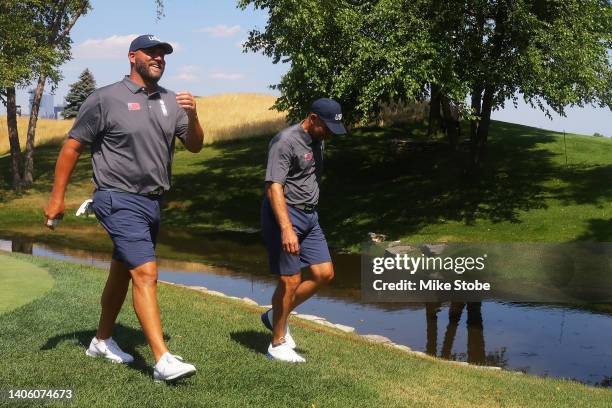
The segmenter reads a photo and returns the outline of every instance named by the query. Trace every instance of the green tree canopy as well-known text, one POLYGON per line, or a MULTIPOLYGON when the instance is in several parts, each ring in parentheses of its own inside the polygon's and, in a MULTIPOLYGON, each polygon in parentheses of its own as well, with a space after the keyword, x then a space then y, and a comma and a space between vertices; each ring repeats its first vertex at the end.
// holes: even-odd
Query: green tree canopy
POLYGON ((85 100, 96 88, 96 83, 92 73, 86 68, 80 75, 78 80, 70 86, 69 92, 65 98, 66 106, 63 112, 63 117, 67 119, 76 117, 78 111, 85 100))
POLYGON ((609 51, 612 46, 612 6, 609 0, 475 0, 453 1, 429 0, 239 0, 239 7, 245 8, 250 5, 268 12, 267 24, 263 30, 251 30, 245 49, 272 57, 274 62, 290 62, 290 69, 274 87, 282 93, 275 108, 288 110, 293 119, 301 117, 312 100, 319 96, 333 97, 341 101, 350 119, 365 122, 377 116, 382 102, 440 97, 457 106, 463 118, 470 120, 474 162, 479 162, 486 144, 491 113, 510 99, 516 103, 519 98, 549 114, 550 109, 563 115, 566 106, 591 104, 612 107, 612 72, 609 51))
POLYGON ((89 0, 3 0, 0 4, 0 95, 7 108, 7 124, 11 150, 13 181, 14 188, 19 191, 23 187, 30 187, 33 181, 33 172, 35 137, 35 131, 42 94, 47 83, 56 84, 61 78, 60 66, 70 58, 70 31, 80 16, 86 13, 90 7, 89 0), (16 116, 16 88, 28 86, 36 80, 37 84, 34 93, 28 127, 24 161, 22 161, 16 116))

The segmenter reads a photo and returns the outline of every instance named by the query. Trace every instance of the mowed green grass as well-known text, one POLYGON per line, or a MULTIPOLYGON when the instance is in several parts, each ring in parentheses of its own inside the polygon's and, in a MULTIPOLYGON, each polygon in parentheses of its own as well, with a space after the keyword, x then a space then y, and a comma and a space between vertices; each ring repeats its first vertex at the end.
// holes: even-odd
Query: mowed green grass
POLYGON ((0 389, 73 389, 76 397, 72 404, 83 407, 163 407, 167 406, 204 407, 434 407, 606 407, 612 398, 612 391, 563 380, 542 378, 459 366, 438 360, 418 358, 390 348, 365 342, 355 335, 346 334, 293 319, 292 330, 300 351, 309 360, 300 366, 268 361, 264 355, 270 336, 259 321, 260 308, 178 287, 160 285, 159 297, 165 335, 171 351, 194 363, 198 369, 197 375, 175 385, 155 384, 151 377, 152 357, 128 299, 120 315, 114 338, 137 358, 133 366, 117 365, 84 356, 85 347, 94 335, 99 312, 99 297, 107 274, 101 269, 21 255, 11 255, 12 259, 29 262, 50 270, 56 284, 46 295, 20 308, 0 315, 0 351, 3 363, 0 372, 0 389))
POLYGON ((6 312, 24 305, 41 296, 53 286, 53 279, 47 270, 23 261, 8 256, 0 255, 0 313, 6 312))
MULTIPOLYGON (((389 240, 401 239, 406 242, 531 242, 612 241, 612 183, 612 140, 578 135, 571 135, 503 122, 492 122, 487 159, 481 173, 466 172, 469 153, 439 149, 395 153, 394 140, 418 140, 423 135, 423 127, 417 125, 405 128, 363 128, 354 130, 350 135, 333 139, 326 146, 325 173, 321 189, 319 215, 328 240, 333 247, 357 251, 370 232, 386 234, 389 240)), ((165 228, 194 229, 258 228, 269 136, 212 144, 196 155, 180 149, 175 156, 172 190, 167 194, 163 216, 165 228)), ((48 198, 59 146, 47 146, 39 149, 36 158, 36 182, 34 188, 19 198, 10 191, 9 156, 0 157, 0 170, 4 177, 0 185, 0 230, 22 229, 31 234, 43 234, 41 209, 48 198)), ((68 212, 64 225, 90 225, 96 220, 78 220, 73 215, 74 210, 93 190, 89 157, 85 154, 77 167, 67 195, 68 212)))

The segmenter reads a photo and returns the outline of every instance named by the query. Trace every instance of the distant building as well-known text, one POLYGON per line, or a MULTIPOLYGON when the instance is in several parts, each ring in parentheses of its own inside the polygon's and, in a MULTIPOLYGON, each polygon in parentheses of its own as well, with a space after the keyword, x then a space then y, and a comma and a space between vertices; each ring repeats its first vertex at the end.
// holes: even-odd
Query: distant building
MULTIPOLYGON (((38 117, 41 118, 51 119, 55 119, 56 117, 54 106, 54 96, 47 94, 43 94, 41 100, 38 117)), ((35 91, 33 89, 28 92, 30 95, 29 101, 30 113, 32 108, 35 91)))
POLYGON ((65 106, 61 105, 59 105, 54 107, 54 118, 57 119, 63 119, 63 113, 65 106))

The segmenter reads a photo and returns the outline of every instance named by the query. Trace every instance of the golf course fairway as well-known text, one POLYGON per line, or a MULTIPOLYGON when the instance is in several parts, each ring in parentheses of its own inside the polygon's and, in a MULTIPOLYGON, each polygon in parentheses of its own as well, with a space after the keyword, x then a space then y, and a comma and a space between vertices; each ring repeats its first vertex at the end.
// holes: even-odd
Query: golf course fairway
POLYGON ((28 303, 41 296, 53 286, 53 279, 47 270, 34 265, 8 256, 0 255, 0 283, 0 314, 17 308, 28 303))

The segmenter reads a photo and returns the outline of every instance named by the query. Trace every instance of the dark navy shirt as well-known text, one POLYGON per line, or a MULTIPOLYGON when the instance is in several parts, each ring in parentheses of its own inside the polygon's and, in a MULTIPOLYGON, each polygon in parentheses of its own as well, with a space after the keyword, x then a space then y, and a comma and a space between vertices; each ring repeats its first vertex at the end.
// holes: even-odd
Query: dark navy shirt
POLYGON ((166 191, 170 189, 171 168, 176 136, 184 143, 188 128, 188 119, 185 110, 180 107, 176 101, 174 92, 161 87, 151 94, 126 76, 123 80, 96 90, 88 97, 79 110, 77 117, 68 136, 80 142, 91 146, 94 177, 94 181, 98 189, 120 190, 140 194, 144 194, 160 189, 166 191))
POLYGON ((271 141, 269 145, 267 165, 265 181, 278 183, 283 185, 286 202, 291 205, 302 204, 317 205, 319 198, 319 183, 323 168, 323 143, 313 141, 311 137, 303 128, 301 124, 296 124, 278 133, 271 141))

